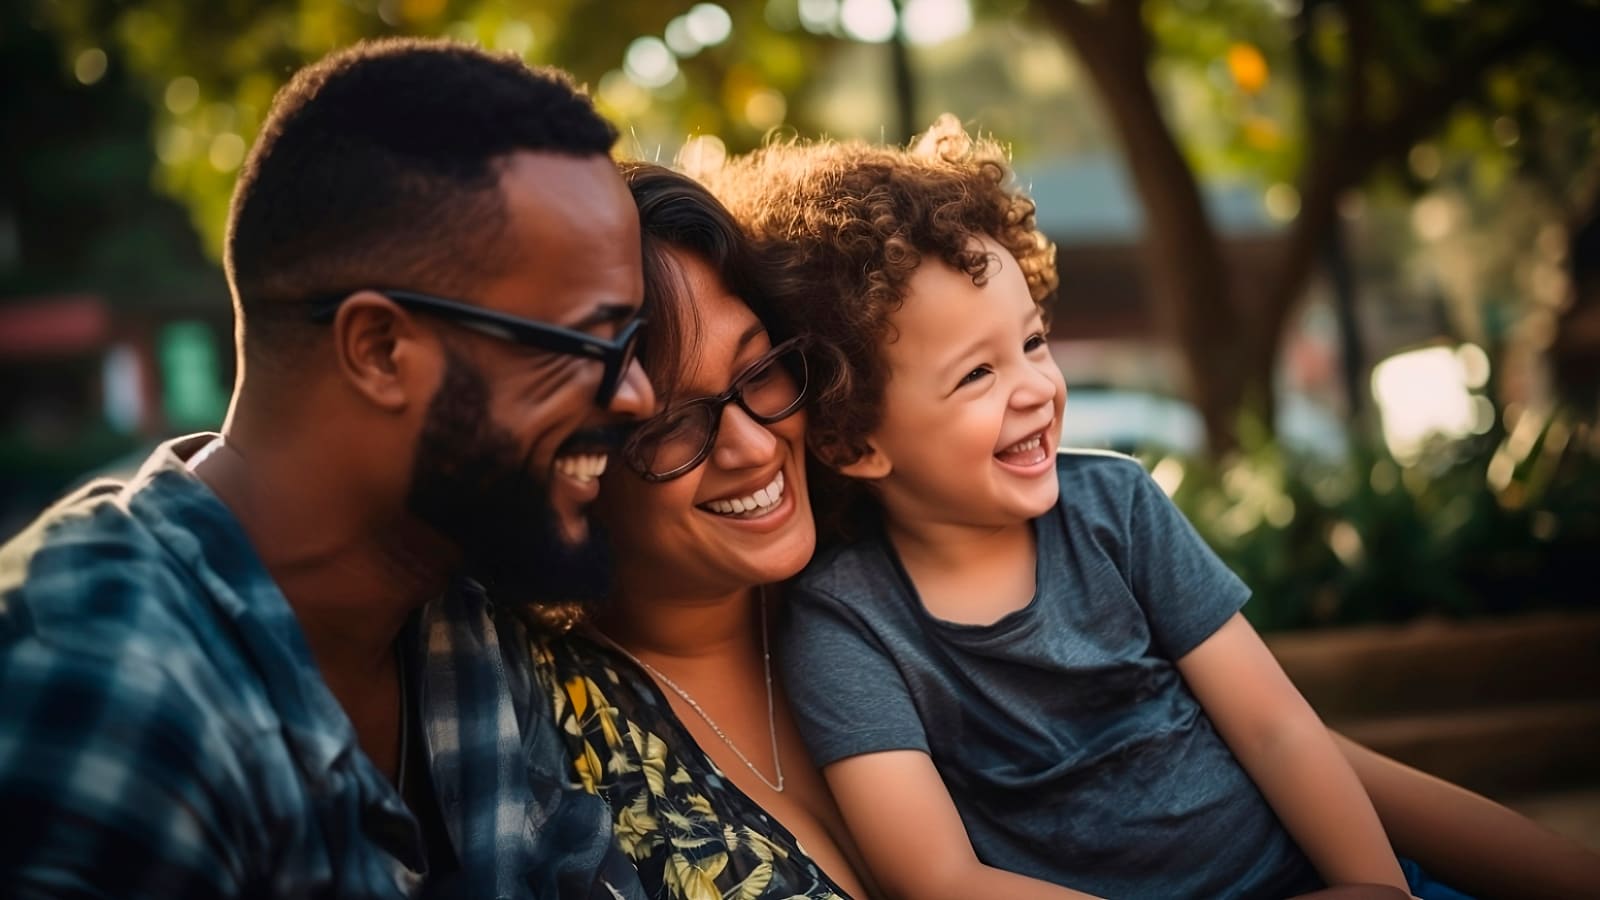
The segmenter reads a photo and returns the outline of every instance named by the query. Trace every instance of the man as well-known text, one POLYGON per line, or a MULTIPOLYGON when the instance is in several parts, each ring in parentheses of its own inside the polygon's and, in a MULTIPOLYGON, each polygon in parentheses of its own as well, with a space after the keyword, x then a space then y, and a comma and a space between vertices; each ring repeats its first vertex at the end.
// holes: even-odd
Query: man
POLYGON ((642 286, 637 213, 607 154, 616 135, 564 76, 457 44, 401 41, 359 45, 306 68, 279 93, 235 188, 225 258, 238 321, 239 377, 223 434, 178 439, 159 448, 128 485, 94 485, 61 502, 0 553, 0 878, 8 896, 229 897, 402 897, 429 882, 469 897, 540 891, 533 833, 569 813, 527 787, 514 671, 491 683, 430 675, 429 721, 420 720, 412 621, 426 603, 442 638, 513 644, 477 586, 523 600, 582 588, 574 559, 616 422, 650 414, 655 398, 633 358, 642 286))

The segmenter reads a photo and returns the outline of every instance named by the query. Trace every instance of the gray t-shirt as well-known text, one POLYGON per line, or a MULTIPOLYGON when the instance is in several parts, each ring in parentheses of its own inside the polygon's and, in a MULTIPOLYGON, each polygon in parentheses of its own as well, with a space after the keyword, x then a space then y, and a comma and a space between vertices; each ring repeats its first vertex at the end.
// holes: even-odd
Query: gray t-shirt
POLYGON ((1174 665, 1243 607, 1249 590, 1219 561, 1136 461, 1122 455, 1078 451, 1059 454, 1060 499, 1053 511, 1033 521, 1038 546, 1035 596, 1027 606, 983 627, 951 623, 928 614, 887 539, 868 540, 822 555, 791 585, 778 659, 812 756, 822 766, 856 754, 909 749, 928 752, 942 775, 978 857, 989 865, 1113 898, 1281 897, 1320 886, 1316 873, 1215 730, 1174 665))

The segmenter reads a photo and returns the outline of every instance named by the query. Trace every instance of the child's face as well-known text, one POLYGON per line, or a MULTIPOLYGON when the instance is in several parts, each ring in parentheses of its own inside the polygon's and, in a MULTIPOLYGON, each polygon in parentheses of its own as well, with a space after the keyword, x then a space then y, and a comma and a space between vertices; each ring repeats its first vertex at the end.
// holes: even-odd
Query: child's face
POLYGON ((1054 464, 1066 391, 1063 378, 1049 351, 1043 322, 1016 259, 999 243, 985 238, 982 246, 1000 261, 984 285, 936 260, 925 262, 912 276, 904 305, 891 317, 891 341, 884 350, 890 367, 883 422, 871 439, 879 466, 881 496, 892 520, 999 527, 1040 516, 1054 505, 1059 491, 1054 464))

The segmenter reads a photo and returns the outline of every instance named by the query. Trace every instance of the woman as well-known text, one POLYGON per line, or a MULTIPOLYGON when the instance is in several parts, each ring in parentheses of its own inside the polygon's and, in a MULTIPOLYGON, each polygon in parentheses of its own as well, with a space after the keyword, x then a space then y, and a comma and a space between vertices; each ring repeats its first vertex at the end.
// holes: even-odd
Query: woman
POLYGON ((596 513, 618 551, 612 601, 566 640, 535 642, 534 655, 557 718, 569 736, 578 781, 611 803, 621 848, 637 865, 647 894, 675 896, 868 896, 856 855, 818 772, 811 765, 766 654, 768 625, 761 587, 797 573, 814 550, 814 530, 806 490, 803 405, 810 387, 799 343, 767 324, 777 321, 756 291, 756 270, 734 222, 695 182, 657 166, 625 166, 643 221, 651 339, 641 352, 669 412, 637 431, 604 484, 596 513))
MULTIPOLYGON (((642 358, 666 410, 630 439, 623 464, 606 473, 597 511, 617 553, 612 600, 566 637, 537 637, 532 648, 539 682, 573 759, 572 779, 608 803, 619 848, 633 862, 646 895, 678 897, 871 896, 873 888, 819 774, 812 768, 766 651, 775 619, 761 586, 783 581, 804 566, 815 544, 804 462, 805 403, 827 402, 828 386, 819 384, 759 287, 765 282, 730 215, 698 183, 658 166, 624 166, 644 226, 648 309, 654 330, 642 358)), ((1536 872, 1580 871, 1572 853, 1522 817, 1345 742, 1343 746, 1400 850, 1456 884, 1486 892, 1536 896, 1540 889, 1515 877, 1523 862, 1536 872)), ((1560 876, 1543 886, 1559 897, 1560 876)))

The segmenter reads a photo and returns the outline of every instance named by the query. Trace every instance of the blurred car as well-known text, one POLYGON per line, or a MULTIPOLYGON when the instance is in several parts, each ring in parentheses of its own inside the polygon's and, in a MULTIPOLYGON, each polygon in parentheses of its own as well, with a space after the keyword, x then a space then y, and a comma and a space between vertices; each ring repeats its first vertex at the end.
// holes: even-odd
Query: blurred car
MULTIPOLYGON (((1195 407, 1185 399, 1113 385, 1069 385, 1062 424, 1061 446, 1114 450, 1125 453, 1149 451, 1196 455, 1205 451, 1204 422, 1195 407)), ((1345 428, 1332 412, 1300 395, 1284 395, 1279 400, 1277 431, 1280 441, 1292 451, 1328 459, 1343 458, 1347 448, 1345 428)))

